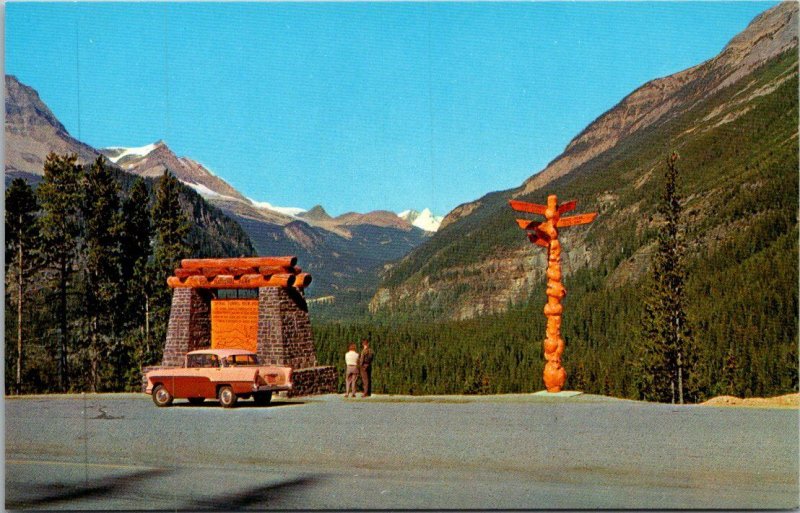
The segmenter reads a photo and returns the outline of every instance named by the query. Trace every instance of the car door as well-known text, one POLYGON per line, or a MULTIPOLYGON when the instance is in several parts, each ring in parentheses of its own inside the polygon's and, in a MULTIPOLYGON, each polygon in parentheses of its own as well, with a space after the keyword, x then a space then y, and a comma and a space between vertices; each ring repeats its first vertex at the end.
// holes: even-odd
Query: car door
POLYGON ((206 398, 216 398, 216 386, 221 383, 222 376, 221 375, 222 371, 218 355, 207 355, 205 372, 208 379, 208 381, 202 385, 204 392, 206 398))
POLYGON ((206 390, 208 387, 209 380, 204 368, 206 360, 206 355, 200 354, 187 356, 187 367, 177 374, 175 381, 175 390, 174 397, 178 398, 201 397, 207 397, 206 390))

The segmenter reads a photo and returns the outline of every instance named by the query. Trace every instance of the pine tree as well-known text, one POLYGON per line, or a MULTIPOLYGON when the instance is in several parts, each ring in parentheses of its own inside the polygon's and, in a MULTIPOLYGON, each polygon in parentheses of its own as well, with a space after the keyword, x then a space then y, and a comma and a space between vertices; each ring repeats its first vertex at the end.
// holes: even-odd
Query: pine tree
POLYGON ((131 336, 131 349, 137 370, 152 358, 152 350, 150 342, 149 305, 154 283, 148 269, 148 262, 152 254, 152 240, 153 234, 149 203, 149 192, 143 179, 138 178, 131 187, 128 198, 124 202, 122 208, 123 216, 122 259, 122 281, 127 292, 126 319, 129 326, 140 331, 140 336, 131 336))
POLYGON ((148 293, 147 280, 147 264, 152 254, 152 245, 153 231, 149 203, 149 195, 144 179, 137 178, 130 190, 128 198, 124 202, 122 207, 123 225, 122 245, 121 278, 126 285, 129 300, 127 308, 130 324, 135 325, 141 325, 145 322, 144 315, 148 293))
POLYGON ((59 297, 56 306, 59 329, 59 337, 57 351, 59 389, 65 392, 69 387, 68 378, 67 358, 69 334, 68 324, 67 298, 69 282, 77 256, 82 228, 81 208, 82 202, 81 179, 84 170, 77 163, 77 154, 60 156, 50 152, 46 159, 44 167, 44 178, 36 190, 42 210, 39 225, 47 263, 56 275, 56 289, 59 297))
POLYGON ((122 271, 122 279, 126 281, 134 277, 152 253, 152 226, 149 205, 149 194, 144 180, 140 176, 134 182, 130 189, 129 193, 122 206, 123 226, 122 246, 123 250, 122 271))
POLYGON ((11 183, 7 189, 5 203, 6 265, 13 269, 13 273, 6 273, 7 278, 13 274, 16 279, 17 311, 17 339, 16 349, 17 357, 15 373, 15 393, 20 394, 22 387, 23 345, 23 299, 25 294, 27 278, 33 273, 38 266, 37 250, 39 245, 38 230, 36 226, 36 214, 39 209, 34 192, 24 179, 16 178, 11 183))
POLYGON ((87 331, 89 338, 88 354, 90 366, 90 384, 92 391, 97 391, 101 381, 101 363, 112 355, 119 356, 120 345, 116 343, 119 333, 123 293, 121 289, 121 239, 123 225, 120 209, 119 185, 105 164, 102 157, 98 157, 85 176, 85 192, 83 204, 83 213, 85 221, 85 254, 86 290, 85 301, 87 320, 87 331))
POLYGON ((155 236, 155 243, 153 263, 150 273, 154 281, 154 288, 152 292, 153 315, 160 328, 166 324, 166 313, 169 307, 169 295, 166 284, 166 280, 179 265, 182 258, 186 258, 190 254, 190 249, 187 239, 190 227, 190 223, 180 204, 178 180, 166 170, 158 182, 152 214, 155 236))
POLYGON ((665 186, 659 211, 665 220, 658 233, 658 245, 651 269, 651 285, 650 294, 646 300, 642 322, 643 340, 638 362, 640 375, 637 384, 641 398, 683 404, 688 395, 694 395, 697 390, 687 390, 688 378, 695 365, 696 359, 691 332, 686 319, 684 291, 685 273, 683 266, 684 245, 681 239, 679 222, 681 211, 680 198, 677 192, 678 170, 676 164, 678 155, 674 153, 666 160, 665 186))

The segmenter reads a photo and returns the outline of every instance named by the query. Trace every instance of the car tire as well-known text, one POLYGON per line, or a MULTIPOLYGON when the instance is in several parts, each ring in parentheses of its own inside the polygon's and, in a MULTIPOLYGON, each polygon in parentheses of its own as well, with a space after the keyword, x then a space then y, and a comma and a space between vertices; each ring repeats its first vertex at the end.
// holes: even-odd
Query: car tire
POLYGON ((272 394, 271 390, 266 392, 262 392, 254 393, 253 396, 255 404, 261 406, 269 404, 271 400, 272 394))
POLYGON ((238 399, 236 395, 233 391, 232 387, 226 385, 221 387, 218 393, 218 397, 220 405, 225 408, 230 408, 235 406, 238 399))
POLYGON ((173 401, 173 396, 169 392, 163 385, 159 384, 153 389, 152 394, 152 398, 154 403, 159 407, 166 407, 171 405, 173 401))
POLYGON ((205 400, 205 398, 201 397, 191 397, 193 398, 188 398, 188 402, 193 405, 197 405, 202 404, 205 400))

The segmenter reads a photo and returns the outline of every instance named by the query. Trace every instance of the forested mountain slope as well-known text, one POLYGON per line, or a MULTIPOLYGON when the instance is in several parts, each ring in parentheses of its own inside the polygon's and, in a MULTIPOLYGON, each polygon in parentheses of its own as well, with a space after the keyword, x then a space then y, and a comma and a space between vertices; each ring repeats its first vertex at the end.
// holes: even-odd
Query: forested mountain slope
MULTIPOLYGON (((384 274, 383 283, 371 303, 374 318, 382 325, 328 326, 316 329, 324 347, 366 332, 390 363, 375 380, 392 390, 420 392, 512 392, 541 388, 545 250, 530 244, 513 219, 523 216, 507 206, 510 198, 543 203, 548 194, 579 201, 576 213, 598 211, 598 219, 589 225, 561 232, 567 293, 562 331, 568 347, 563 355, 570 389, 636 398, 636 358, 643 341, 640 328, 650 264, 661 219, 656 210, 662 193, 666 156, 678 152, 679 193, 683 200, 683 238, 687 245, 687 314, 698 346, 699 366, 691 376, 702 395, 773 395, 797 390, 798 234, 798 93, 797 4, 786 2, 758 17, 718 58, 692 69, 691 79, 670 94, 670 108, 647 124, 622 123, 613 143, 581 162, 576 158, 565 173, 552 172, 533 189, 537 175, 517 189, 492 193, 452 211, 437 234, 384 274)), ((586 129, 563 155, 597 141, 585 135, 626 109, 631 96, 586 129)))
MULTIPOLYGON (((433 315, 459 319, 505 310, 509 304, 524 301, 542 284, 545 254, 532 247, 513 221, 517 215, 508 207, 507 200, 513 198, 542 202, 548 193, 579 201, 577 212, 598 211, 601 215, 591 226, 563 232, 567 276, 583 267, 608 271, 610 285, 637 279, 646 268, 657 221, 654 217, 664 157, 674 150, 680 152, 685 207, 695 250, 709 251, 757 221, 744 211, 730 212, 731 201, 738 204, 779 184, 781 190, 792 183, 781 182, 781 175, 796 172, 797 122, 796 105, 797 3, 785 3, 761 15, 714 60, 642 87, 584 130, 552 164, 517 189, 492 193, 450 212, 438 233, 388 272, 370 307, 376 312, 415 311, 420 304, 433 315), (663 90, 674 88, 667 99, 644 101, 652 88, 663 90), (632 121, 631 104, 639 105, 637 122, 632 121), (584 155, 594 155, 586 159, 575 155, 579 147, 584 155)), ((756 211, 792 208, 784 203, 758 206, 756 211)))

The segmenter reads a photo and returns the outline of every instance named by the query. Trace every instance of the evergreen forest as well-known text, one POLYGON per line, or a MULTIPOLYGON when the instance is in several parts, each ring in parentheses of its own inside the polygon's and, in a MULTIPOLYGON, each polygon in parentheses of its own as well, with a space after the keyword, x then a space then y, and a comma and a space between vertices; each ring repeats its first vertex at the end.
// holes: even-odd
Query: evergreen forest
POLYGON ((160 363, 171 299, 165 280, 183 257, 252 256, 253 247, 241 228, 166 171, 159 179, 142 179, 121 171, 100 157, 90 165, 78 165, 76 156, 51 154, 47 156, 42 180, 32 186, 22 178, 15 178, 6 187, 5 320, 5 393, 24 393, 140 390, 142 366, 160 363))
MULTIPOLYGON (((662 365, 651 358, 659 330, 653 326, 653 307, 659 285, 680 275, 679 319, 685 319, 684 332, 678 339, 689 351, 683 354, 685 401, 694 402, 718 395, 745 397, 779 395, 798 391, 798 91, 796 52, 788 52, 763 67, 746 85, 751 91, 778 81, 773 94, 748 97, 749 107, 742 110, 740 85, 725 90, 661 126, 625 140, 618 146, 521 200, 544 203, 547 194, 580 199, 579 212, 599 212, 598 220, 579 237, 565 238, 563 244, 566 255, 579 241, 593 257, 586 265, 566 266, 562 335, 567 343, 563 361, 568 374, 566 389, 630 398, 670 402, 678 398, 669 391, 669 378, 659 386, 652 386, 662 365), (681 255, 680 269, 667 279, 654 268, 663 226, 669 221, 663 207, 668 157, 674 151, 679 155, 673 193, 681 212, 674 229, 681 255), (731 123, 708 121, 717 112, 731 113, 731 123)), ((481 277, 472 281, 484 289, 463 290, 463 283, 416 303, 369 313, 365 306, 348 312, 335 306, 315 305, 312 311, 319 355, 323 363, 341 366, 347 343, 370 337, 376 356, 373 373, 375 391, 382 393, 444 394, 530 392, 542 389, 545 281, 542 273, 538 288, 501 312, 465 320, 444 320, 453 306, 470 294, 492 294, 499 285, 481 277)), ((514 222, 507 191, 488 194, 469 216, 449 226, 386 272, 383 285, 470 279, 462 269, 528 242, 514 222)), ((668 342, 656 352, 677 354, 668 342)), ((530 246, 531 253, 546 250, 530 246)))

